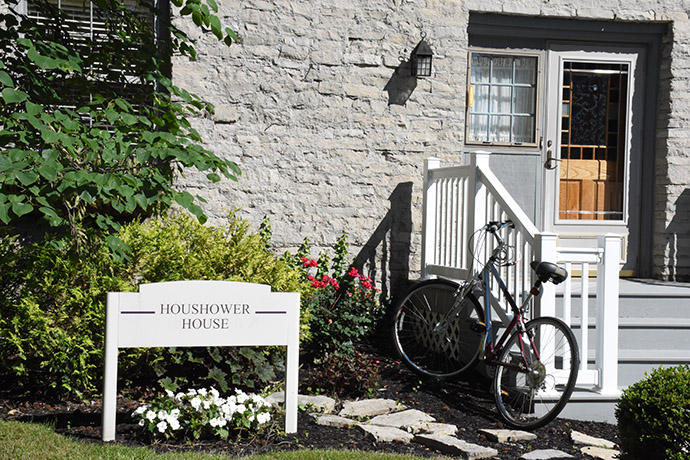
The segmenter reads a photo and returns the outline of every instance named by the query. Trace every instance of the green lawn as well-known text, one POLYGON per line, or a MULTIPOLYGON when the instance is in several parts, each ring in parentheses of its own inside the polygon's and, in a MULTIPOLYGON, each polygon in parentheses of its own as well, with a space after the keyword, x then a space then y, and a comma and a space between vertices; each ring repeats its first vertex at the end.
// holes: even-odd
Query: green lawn
MULTIPOLYGON (((229 460, 230 457, 222 455, 208 455, 188 452, 159 454, 145 448, 83 443, 56 434, 50 426, 12 421, 0 421, 0 460, 66 460, 150 460, 229 460)), ((412 456, 368 453, 353 451, 338 451, 304 450, 292 452, 283 452, 245 457, 246 460, 362 460, 411 460, 417 458, 412 456)))

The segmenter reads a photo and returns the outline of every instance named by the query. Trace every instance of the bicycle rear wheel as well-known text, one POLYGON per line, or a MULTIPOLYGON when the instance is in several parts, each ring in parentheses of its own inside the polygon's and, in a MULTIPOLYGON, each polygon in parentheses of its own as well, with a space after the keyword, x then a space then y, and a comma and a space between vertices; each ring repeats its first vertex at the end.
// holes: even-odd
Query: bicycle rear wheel
POLYGON ((575 386, 579 367, 579 354, 574 334, 566 324, 555 318, 543 317, 527 322, 525 334, 514 333, 500 352, 492 389, 500 416, 510 426, 521 429, 534 429, 546 425, 560 413, 569 400, 575 386), (533 371, 529 373, 525 371, 525 359, 533 371))
POLYGON ((470 293, 460 301, 462 305, 455 318, 450 318, 446 327, 442 330, 436 327, 454 307, 458 299, 455 295, 459 285, 443 278, 421 282, 412 287, 396 306, 393 332, 394 344, 398 354, 408 367, 420 375, 441 378, 447 378, 455 376, 475 365, 485 336, 484 319, 483 311, 475 296, 470 293))

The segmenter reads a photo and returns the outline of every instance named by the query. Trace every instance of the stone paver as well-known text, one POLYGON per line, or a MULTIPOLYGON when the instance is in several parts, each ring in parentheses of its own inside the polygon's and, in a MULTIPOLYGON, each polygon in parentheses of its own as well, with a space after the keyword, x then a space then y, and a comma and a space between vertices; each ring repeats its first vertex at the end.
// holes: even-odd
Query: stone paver
POLYGON ((581 449, 581 452, 587 455, 598 459, 605 460, 616 460, 620 453, 618 450, 611 449, 594 446, 586 446, 581 449))
POLYGON ((482 429, 478 431, 485 435, 489 440, 500 443, 522 441, 528 441, 538 439, 536 434, 524 431, 503 429, 482 429))
POLYGON ((558 450, 552 449, 544 449, 540 450, 535 450, 525 454, 518 458, 521 460, 565 460, 575 458, 574 456, 558 450))
POLYGON ((374 425, 358 424, 357 427, 373 437, 378 442, 399 442, 408 443, 412 441, 415 436, 412 434, 397 428, 388 426, 378 426, 374 425))
POLYGON ((610 441, 601 438, 593 437, 577 431, 571 431, 571 439, 575 444, 591 446, 600 447, 608 449, 616 449, 616 444, 610 441))
POLYGON ((315 423, 318 425, 343 428, 348 428, 357 425, 358 421, 347 418, 331 414, 312 414, 315 419, 315 423))
POLYGON ((344 401, 342 410, 339 413, 340 416, 357 418, 358 417, 372 417, 400 411, 406 409, 406 407, 394 400, 388 399, 367 399, 369 400, 349 401, 344 401))
POLYGON ((366 423, 369 425, 388 426, 397 428, 416 433, 422 430, 428 429, 429 424, 435 421, 435 419, 429 415, 421 411, 414 409, 409 409, 407 410, 385 415, 380 415, 373 418, 366 423))
POLYGON ((498 455, 498 450, 470 443, 451 436, 428 434, 414 436, 414 442, 415 442, 440 451, 445 454, 452 455, 457 455, 467 459, 479 459, 490 458, 498 455))
POLYGON ((456 434, 458 430, 457 426, 450 424, 432 422, 428 424, 427 428, 423 430, 426 433, 430 434, 447 435, 452 436, 456 434))
MULTIPOLYGON (((331 414, 334 411, 336 402, 333 398, 321 395, 314 396, 304 395, 298 395, 298 404, 306 407, 309 409, 331 414)), ((284 404, 285 396, 283 391, 273 393, 266 398, 272 405, 280 405, 284 404)))

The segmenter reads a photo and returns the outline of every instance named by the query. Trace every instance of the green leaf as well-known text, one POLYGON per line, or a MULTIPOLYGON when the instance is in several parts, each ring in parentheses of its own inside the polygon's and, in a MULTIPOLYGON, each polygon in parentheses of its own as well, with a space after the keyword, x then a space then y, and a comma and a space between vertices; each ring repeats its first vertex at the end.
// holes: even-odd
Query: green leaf
POLYGON ((0 83, 1 83, 5 86, 13 88, 14 87, 14 83, 12 79, 9 74, 8 74, 4 71, 0 71, 0 83))
POLYGON ((215 0, 207 0, 208 5, 209 5, 214 12, 217 12, 218 10, 218 6, 215 0))
POLYGON ((25 105, 26 105, 27 114, 35 116, 36 115, 37 115, 43 111, 43 106, 39 105, 27 100, 25 105))
POLYGON ((197 10, 196 10, 192 12, 192 17, 193 21, 196 25, 200 27, 204 24, 204 20, 201 13, 197 10))
POLYGON ((27 57, 37 65, 44 70, 52 70, 58 68, 59 64, 57 60, 52 58, 41 55, 35 48, 31 48, 27 53, 27 57))
POLYGON ((209 173, 208 175, 207 173, 207 177, 212 183, 216 183, 220 181, 221 179, 219 175, 215 173, 209 173))
POLYGON ((219 18, 216 16, 211 16, 210 19, 210 23, 211 29, 214 34, 219 40, 224 38, 223 37, 222 28, 219 18))
POLYGON ((51 226, 56 227, 62 224, 64 220, 58 215, 54 209, 49 207, 44 206, 39 208, 42 213, 51 226))
POLYGON ((57 162, 53 160, 48 160, 43 163, 38 169, 38 173, 48 181, 54 181, 57 177, 58 172, 58 168, 61 168, 61 165, 57 162))
POLYGON ((4 203, 0 203, 0 220, 5 224, 9 224, 10 220, 9 214, 10 204, 5 202, 4 203))
POLYGON ((2 96, 6 103, 9 104, 22 102, 28 98, 28 94, 22 91, 11 88, 5 88, 2 92, 2 96))
POLYGON ((238 41, 238 37, 234 31, 228 27, 226 27, 225 31, 227 36, 231 38, 232 40, 236 42, 238 41))
POLYGON ((35 172, 31 171, 21 171, 16 174, 17 179, 25 186, 28 186, 32 184, 37 180, 39 176, 35 172))
POLYGON ((17 202, 12 205, 12 210, 17 217, 20 217, 31 212, 35 208, 30 204, 21 202, 17 202))
POLYGON ((53 130, 51 129, 46 128, 42 128, 40 131, 41 135, 42 138, 45 143, 51 144, 57 142, 59 138, 59 134, 53 130))
POLYGON ((148 205, 148 201, 145 195, 144 195, 140 193, 134 196, 135 202, 139 205, 142 210, 146 210, 148 205))

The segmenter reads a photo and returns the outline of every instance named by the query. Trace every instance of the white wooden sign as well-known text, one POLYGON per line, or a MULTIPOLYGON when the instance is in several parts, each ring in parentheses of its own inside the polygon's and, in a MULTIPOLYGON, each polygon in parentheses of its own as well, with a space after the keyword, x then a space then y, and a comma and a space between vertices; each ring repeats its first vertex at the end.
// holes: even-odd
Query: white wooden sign
POLYGON ((268 285, 226 281, 175 281, 140 285, 138 293, 116 292, 108 293, 106 317, 104 386, 103 395, 103 441, 115 440, 118 349, 130 347, 161 347, 226 346, 257 346, 272 345, 287 346, 285 406, 286 413, 285 428, 287 433, 294 433, 297 429, 297 401, 299 334, 299 293, 273 293, 268 285))

